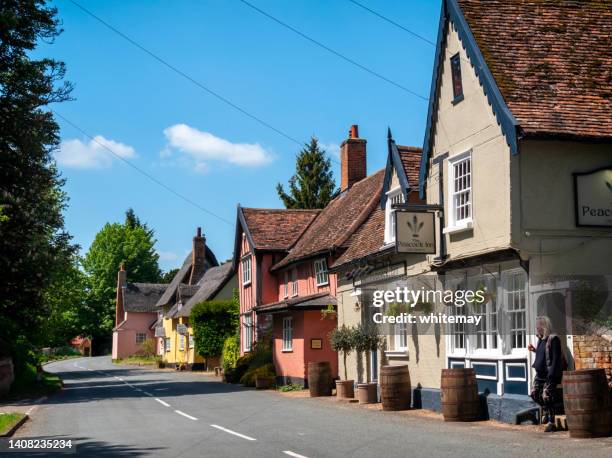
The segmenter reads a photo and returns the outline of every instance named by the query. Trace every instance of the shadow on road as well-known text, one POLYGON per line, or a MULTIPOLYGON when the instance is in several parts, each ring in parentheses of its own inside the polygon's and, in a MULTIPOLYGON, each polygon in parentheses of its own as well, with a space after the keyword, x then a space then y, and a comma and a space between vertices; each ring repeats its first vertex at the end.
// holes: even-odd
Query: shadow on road
POLYGON ((85 437, 51 436, 44 439, 57 439, 72 440, 72 444, 76 444, 76 453, 67 451, 55 453, 47 451, 42 451, 38 453, 34 453, 28 452, 28 456, 62 457, 71 456, 96 457, 114 457, 118 456, 127 457, 137 457, 149 455, 154 452, 158 452, 166 449, 161 447, 137 447, 128 445, 112 444, 108 442, 92 440, 91 438, 85 437))

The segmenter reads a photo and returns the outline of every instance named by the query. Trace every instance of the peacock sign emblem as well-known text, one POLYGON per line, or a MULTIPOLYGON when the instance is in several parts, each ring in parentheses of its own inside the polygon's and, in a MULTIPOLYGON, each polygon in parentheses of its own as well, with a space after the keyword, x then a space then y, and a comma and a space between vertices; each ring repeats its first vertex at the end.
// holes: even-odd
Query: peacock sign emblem
POLYGON ((411 231, 414 238, 419 238, 419 234, 424 225, 424 221, 419 221, 416 214, 414 214, 412 220, 413 221, 407 221, 406 223, 408 227, 411 231))

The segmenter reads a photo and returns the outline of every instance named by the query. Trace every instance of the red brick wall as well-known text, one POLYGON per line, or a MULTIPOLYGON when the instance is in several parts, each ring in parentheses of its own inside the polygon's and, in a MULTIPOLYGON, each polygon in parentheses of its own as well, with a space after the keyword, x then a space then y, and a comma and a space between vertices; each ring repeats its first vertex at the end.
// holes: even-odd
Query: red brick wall
POLYGON ((608 342, 605 338, 598 336, 584 335, 586 336, 573 336, 573 343, 574 357, 576 369, 597 368, 605 368, 609 384, 612 383, 612 342, 608 342))

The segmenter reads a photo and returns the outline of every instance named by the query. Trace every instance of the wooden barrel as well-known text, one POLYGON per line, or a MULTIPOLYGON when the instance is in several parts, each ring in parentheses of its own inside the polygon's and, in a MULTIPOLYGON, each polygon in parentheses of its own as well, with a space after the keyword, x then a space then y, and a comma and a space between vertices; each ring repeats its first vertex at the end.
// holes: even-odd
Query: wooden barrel
POLYGON ((383 410, 388 411, 406 410, 410 408, 411 402, 411 384, 410 377, 407 365, 390 365, 386 366, 382 366, 380 373, 381 399, 383 410))
POLYGON ((442 411, 445 421, 473 421, 478 418, 480 405, 479 400, 475 371, 471 368, 466 369, 462 368, 455 368, 451 369, 442 369, 441 382, 441 397, 442 411))
POLYGON ((612 407, 610 390, 608 386, 604 369, 584 369, 575 371, 564 371, 563 376, 563 394, 564 406, 570 437, 580 438, 601 437, 612 435, 612 407))
POLYGON ((324 361, 326 362, 308 362, 308 383, 310 395, 312 397, 327 396, 331 396, 332 392, 333 378, 332 380, 331 366, 330 362, 324 361))

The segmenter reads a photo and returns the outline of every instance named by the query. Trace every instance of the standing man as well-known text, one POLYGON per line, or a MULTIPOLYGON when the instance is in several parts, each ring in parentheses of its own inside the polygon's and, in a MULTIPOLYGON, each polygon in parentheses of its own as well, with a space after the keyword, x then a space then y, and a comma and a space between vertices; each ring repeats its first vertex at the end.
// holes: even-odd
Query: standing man
POLYGON ((550 318, 543 316, 539 316, 536 320, 536 334, 538 338, 537 349, 529 343, 528 349, 535 353, 535 359, 532 366, 536 372, 533 389, 531 395, 532 399, 543 408, 544 413, 542 422, 548 424, 544 432, 553 432, 556 430, 555 425, 555 415, 554 406, 561 398, 559 391, 557 387, 561 382, 563 370, 567 368, 567 364, 562 350, 560 337, 552 333, 550 318))

